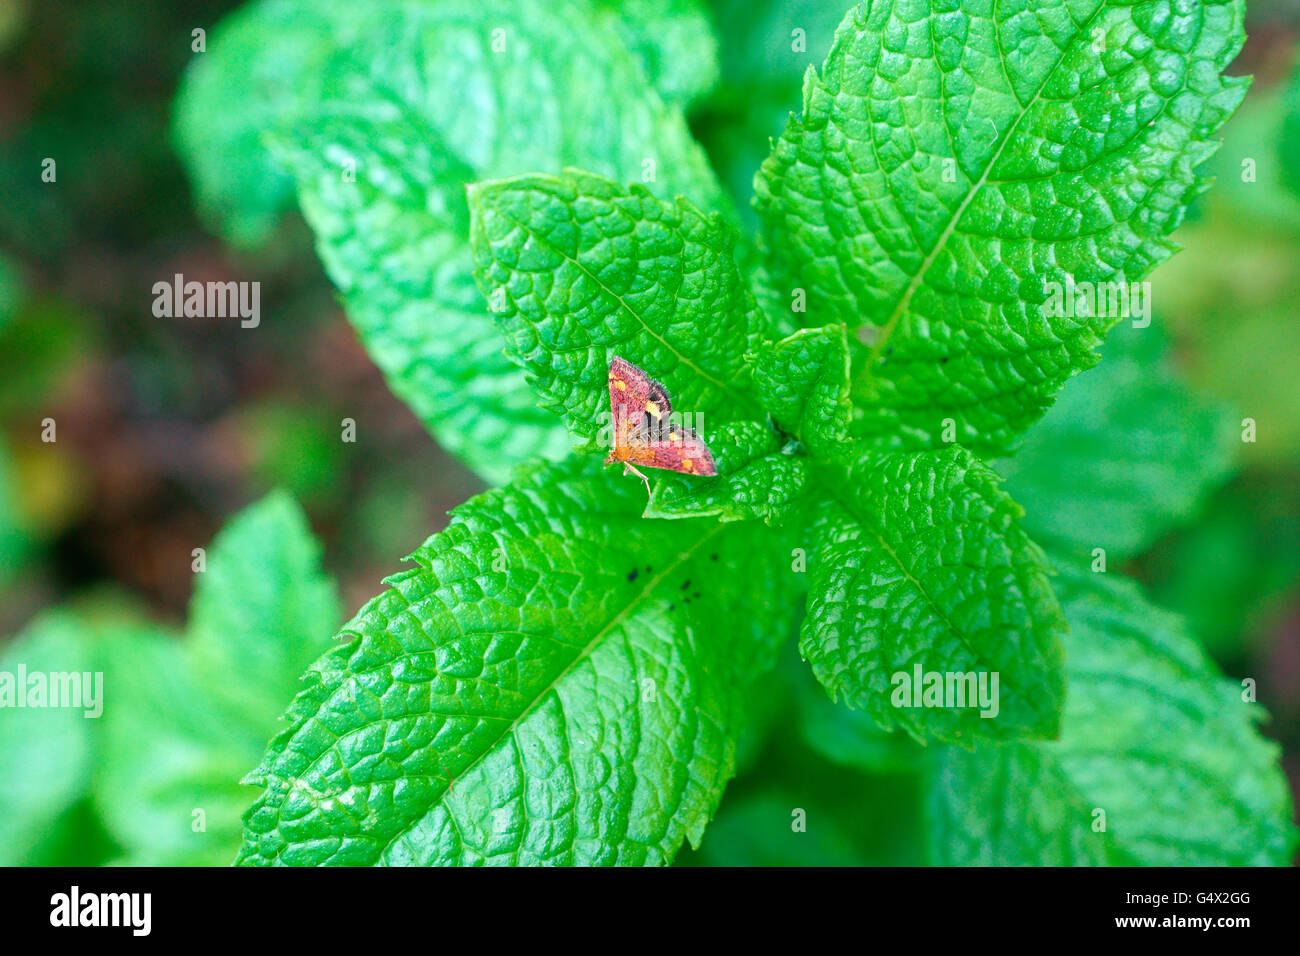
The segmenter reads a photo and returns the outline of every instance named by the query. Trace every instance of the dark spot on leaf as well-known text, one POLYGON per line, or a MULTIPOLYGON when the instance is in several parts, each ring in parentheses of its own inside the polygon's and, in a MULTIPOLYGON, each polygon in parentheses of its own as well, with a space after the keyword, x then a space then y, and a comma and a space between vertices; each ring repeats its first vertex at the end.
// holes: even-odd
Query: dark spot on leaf
POLYGON ((719 560, 719 556, 715 553, 710 555, 710 559, 713 561, 717 561, 719 560))
POLYGON ((683 583, 681 587, 682 590, 687 590, 690 584, 690 580, 686 579, 683 583))
POLYGON ((638 570, 634 567, 627 575, 627 579, 629 582, 633 581, 637 578, 638 574, 638 570))
POLYGON ((676 609, 674 604, 671 604, 667 607, 670 612, 676 609))
POLYGON ((700 593, 696 591, 693 595, 694 599, 699 599, 700 597, 700 593))
POLYGON ((940 360, 940 364, 948 364, 950 357, 948 356, 943 356, 940 360))

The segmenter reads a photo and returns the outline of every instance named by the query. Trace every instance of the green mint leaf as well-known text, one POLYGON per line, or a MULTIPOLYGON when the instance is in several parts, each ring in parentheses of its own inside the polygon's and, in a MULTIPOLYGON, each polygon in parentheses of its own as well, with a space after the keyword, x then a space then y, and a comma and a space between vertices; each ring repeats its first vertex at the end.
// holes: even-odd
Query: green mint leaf
POLYGON ((261 0, 242 9, 213 29, 208 50, 191 68, 178 95, 175 133, 179 150, 192 174, 201 208, 232 242, 260 243, 293 197, 288 180, 270 163, 262 134, 348 108, 346 86, 338 83, 339 75, 360 71, 386 89, 481 179, 578 164, 624 180, 643 180, 666 196, 678 189, 707 204, 721 198, 716 181, 678 111, 665 105, 644 83, 641 67, 622 43, 609 15, 601 15, 585 0, 521 0, 508 6, 383 0, 362 4, 316 3, 305 0, 261 0))
POLYGON ((809 554, 810 592, 799 648, 833 698, 871 715, 884 729, 901 728, 915 737, 967 742, 976 737, 1055 737, 1065 690, 1060 636, 1065 623, 1049 582, 1045 556, 1018 526, 1021 510, 998 486, 998 476, 963 448, 953 447, 936 452, 868 452, 848 467, 827 472, 823 485, 834 498, 809 554), (936 675, 946 684, 958 674, 971 674, 986 687, 992 707, 945 697, 934 703, 922 693, 936 675))
POLYGON ((708 92, 718 80, 718 43, 707 11, 699 0, 596 0, 597 6, 605 8, 612 14, 614 27, 640 65, 645 75, 666 103, 684 107, 708 92))
POLYGON ((1194 170, 1216 148, 1211 136, 1241 100, 1248 81, 1220 76, 1243 42, 1241 0, 1061 1, 936 11, 929 0, 878 0, 853 9, 842 24, 820 77, 809 72, 801 119, 792 119, 754 183, 772 281, 783 298, 803 288, 810 322, 867 323, 863 333, 871 351, 855 370, 855 399, 862 408, 861 434, 890 447, 932 447, 953 439, 980 453, 999 454, 1049 406, 1053 395, 1072 374, 1095 363, 1094 348, 1119 315, 1056 316, 1048 307, 1054 283, 1132 283, 1172 252, 1168 234, 1180 223, 1186 203, 1204 186, 1194 170))
POLYGON ((249 248, 264 244, 294 197, 293 181, 271 163, 262 140, 263 133, 286 118, 307 113, 315 101, 324 64, 336 54, 335 34, 343 5, 305 3, 300 0, 263 0, 242 6, 209 32, 208 52, 196 57, 182 80, 175 104, 172 137, 193 184, 197 207, 206 225, 235 246, 249 248))
POLYGON ((187 640, 179 641, 137 620, 102 627, 95 644, 104 674, 107 701, 99 729, 95 797, 107 827, 126 855, 121 862, 137 865, 230 865, 239 849, 242 817, 256 793, 238 782, 278 728, 277 717, 301 688, 301 671, 327 647, 340 618, 335 588, 319 568, 319 552, 300 509, 287 494, 274 493, 231 519, 206 553, 206 570, 197 574, 187 640))
POLYGON ((1264 716, 1259 704, 1245 701, 1243 686, 1224 679, 1187 634, 1180 619, 1149 604, 1133 583, 1075 569, 1062 561, 1057 585, 1071 628, 1066 639, 1069 687, 1061 739, 1050 743, 981 744, 972 752, 945 748, 936 764, 931 783, 932 844, 936 862, 957 865, 1056 865, 1233 866, 1289 863, 1296 846, 1290 796, 1277 762, 1277 746, 1263 739, 1253 725, 1264 716))
MULTIPOLYGON (((86 708, 35 706, 20 706, 35 689, 28 681, 36 674, 38 684, 49 687, 49 674, 75 675, 79 685, 83 675, 94 673, 92 645, 81 622, 68 612, 49 611, 34 620, 0 653, 0 807, 0 866, 39 865, 40 844, 48 838, 66 812, 88 791, 92 769, 92 736, 95 720, 86 716, 86 708)), ((47 690, 41 701, 50 700, 47 690)))
POLYGON ((301 208, 317 237, 317 249, 328 274, 343 295, 349 318, 391 387, 446 449, 492 483, 505 481, 514 466, 538 456, 556 460, 569 451, 568 436, 552 414, 538 407, 521 369, 504 354, 503 341, 473 281, 463 183, 469 172, 438 146, 435 133, 378 92, 357 83, 357 100, 372 104, 379 115, 396 112, 395 119, 331 119, 297 127, 273 140, 276 155, 297 177, 301 208), (355 164, 355 181, 345 181, 341 171, 346 163, 355 164))
POLYGON ((279 64, 282 20, 305 3, 264 3, 213 36, 212 49, 195 69, 180 98, 180 137, 208 206, 229 211, 236 229, 244 215, 240 197, 250 193, 250 217, 263 224, 282 201, 278 174, 262 173, 268 144, 297 181, 299 197, 329 275, 342 292, 349 316, 390 385, 438 440, 490 482, 505 481, 514 466, 538 456, 557 459, 568 452, 568 438, 550 414, 538 408, 520 370, 502 354, 502 341, 473 285, 463 193, 467 181, 576 164, 639 181, 666 197, 679 190, 704 203, 729 208, 704 157, 679 114, 644 87, 641 71, 615 33, 642 35, 622 17, 598 13, 582 0, 516 3, 509 9, 390 1, 303 11, 287 66, 279 64), (241 111, 224 104, 215 122, 213 98, 234 99, 251 71, 241 111), (205 176, 212 155, 237 156, 205 176))
MULTIPOLYGON (((244 715, 222 706, 215 675, 202 675, 182 642, 143 621, 117 623, 101 628, 95 639, 105 686, 105 711, 97 727, 97 749, 94 789, 96 806, 105 826, 123 853, 117 862, 127 865, 230 865, 239 846, 239 817, 251 802, 255 792, 238 785, 239 776, 267 737, 249 731, 244 715)), ((244 667, 220 678, 233 683, 259 677, 252 667, 244 667)), ((263 701, 262 726, 274 722, 275 698, 263 701)))
POLYGON ((90 864, 118 855, 116 863, 161 865, 229 865, 238 844, 238 820, 252 796, 235 785, 242 762, 254 758, 259 748, 256 739, 232 755, 231 715, 213 705, 210 691, 196 682, 177 641, 138 616, 113 607, 50 611, 36 620, 8 647, 0 665, 0 674, 19 676, 26 669, 27 706, 15 706, 0 676, 0 793, 7 811, 0 820, 0 857, 7 865, 90 864), (55 707, 48 692, 40 706, 33 705, 33 679, 43 686, 78 695, 55 707), (223 809, 218 804, 233 792, 239 803, 223 809), (203 831, 194 828, 196 810, 205 814, 203 831))
POLYGON ((678 518, 714 515, 725 521, 760 518, 774 520, 786 514, 803 497, 809 481, 808 459, 783 453, 782 442, 775 432, 765 424, 753 421, 737 421, 723 424, 708 431, 706 437, 718 471, 714 477, 698 477, 657 470, 650 503, 645 512, 648 518, 678 518))
POLYGON ((826 691, 802 662, 794 661, 786 677, 793 687, 796 725, 803 743, 813 752, 836 765, 872 773, 899 773, 917 771, 922 765, 925 752, 903 732, 885 730, 866 712, 852 709, 829 698, 826 691))
POLYGON ((335 585, 321 567, 320 550, 301 508, 288 493, 276 491, 231 519, 216 537, 206 556, 206 571, 197 575, 188 628, 189 651, 215 695, 233 712, 244 716, 255 737, 268 738, 276 727, 277 712, 298 692, 302 671, 327 648, 342 616, 335 585))
MULTIPOLYGON (((757 228, 758 217, 750 206, 754 176, 768 154, 771 141, 780 135, 798 98, 806 68, 823 61, 835 30, 843 17, 843 7, 820 0, 711 0, 714 20, 727 39, 721 48, 721 83, 704 105, 709 122, 699 124, 697 130, 719 174, 751 228, 757 228)), ((787 293, 779 307, 788 311, 791 303, 787 293)))
POLYGON ((831 703, 795 653, 785 653, 778 671, 756 686, 774 726, 758 763, 743 771, 725 797, 697 852, 683 852, 677 863, 716 866, 867 865, 921 865, 924 861, 925 831, 921 817, 924 801, 924 777, 911 771, 926 757, 926 751, 900 734, 896 739, 877 729, 873 732, 897 747, 892 756, 882 751, 869 755, 859 741, 848 742, 835 721, 804 720, 801 690, 809 690, 834 712, 854 714, 831 703), (829 737, 808 738, 814 727, 829 737), (871 764, 871 772, 863 772, 858 757, 871 764))
POLYGON ((636 184, 627 189, 596 175, 569 169, 564 176, 530 175, 470 187, 471 238, 480 284, 542 404, 557 411, 573 434, 592 441, 609 423, 608 364, 618 354, 667 386, 676 411, 705 416, 713 424, 751 415, 755 404, 746 392, 744 355, 761 341, 763 321, 733 259, 735 233, 718 214, 707 215, 685 198, 664 203, 636 184))
POLYGON ((804 329, 760 350, 753 359, 752 378, 764 405, 783 428, 800 439, 814 457, 831 459, 843 452, 848 439, 852 408, 850 397, 850 358, 846 330, 842 324, 815 329, 804 329))
MULTIPOLYGON (((769 524, 750 521, 728 525, 722 537, 722 547, 709 553, 710 568, 706 580, 710 582, 710 594, 721 603, 729 627, 737 630, 741 646, 752 648, 747 676, 771 678, 783 651, 790 652, 806 599, 806 574, 796 572, 794 557, 805 532, 795 521, 769 524)), ((752 699, 759 691, 755 690, 748 701, 746 730, 752 736, 768 702, 752 699)))
MULTIPOLYGON (((240 773, 261 750, 265 736, 248 736, 237 716, 219 706, 209 684, 197 678, 183 644, 130 609, 92 606, 48 612, 36 620, 7 650, 0 673, 15 674, 20 664, 48 686, 81 687, 80 706, 0 707, 0 793, 7 811, 0 822, 0 858, 9 864, 42 865, 53 860, 84 866, 116 855, 115 862, 132 865, 230 865, 239 844, 239 818, 254 794, 237 786, 240 773), (99 831, 108 837, 107 846, 87 846, 98 839, 84 818, 88 807, 99 831)), ((267 702, 265 720, 274 720, 276 702, 267 702)))
POLYGON ((669 862, 685 838, 697 843, 731 773, 747 683, 775 656, 774 646, 728 626, 742 612, 741 592, 712 579, 721 569, 744 563, 726 544, 752 550, 754 525, 643 521, 641 484, 578 461, 533 471, 454 510, 452 524, 411 555, 416 566, 387 579, 389 589, 368 603, 342 632, 349 640, 318 661, 260 767, 248 779, 267 788, 247 815, 243 864, 341 864, 640 864, 669 862))
POLYGON ((1236 418, 1224 407, 1197 395, 1168 368, 1164 339, 1156 327, 1134 328, 1125 324, 1111 334, 1103 350, 1103 363, 1072 381, 1041 421, 1031 428, 1015 458, 1006 463, 1007 491, 1026 508, 1025 527, 1036 539, 1083 562, 1092 558, 1094 548, 1103 548, 1109 562, 1135 554, 1179 522, 1191 517, 1202 498, 1229 475, 1234 447, 1241 445, 1236 418))

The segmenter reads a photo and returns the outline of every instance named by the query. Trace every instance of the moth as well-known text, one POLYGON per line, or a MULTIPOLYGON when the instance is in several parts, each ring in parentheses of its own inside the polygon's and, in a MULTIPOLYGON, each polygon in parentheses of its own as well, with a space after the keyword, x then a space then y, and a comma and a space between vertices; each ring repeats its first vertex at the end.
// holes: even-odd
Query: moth
POLYGON ((718 474, 712 454, 705 442, 693 431, 670 421, 671 401, 663 385, 651 379, 643 370, 617 355, 610 361, 608 379, 613 430, 613 446, 604 464, 622 462, 625 474, 634 474, 642 480, 650 494, 648 478, 636 467, 658 468, 686 474, 712 476, 718 474))

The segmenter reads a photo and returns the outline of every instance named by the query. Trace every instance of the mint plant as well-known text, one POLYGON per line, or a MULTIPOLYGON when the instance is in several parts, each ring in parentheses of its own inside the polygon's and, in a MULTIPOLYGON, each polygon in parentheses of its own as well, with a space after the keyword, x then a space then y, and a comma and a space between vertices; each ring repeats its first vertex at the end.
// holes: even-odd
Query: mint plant
POLYGON ((850 9, 753 184, 759 231, 750 235, 681 112, 713 83, 717 45, 696 5, 527 0, 503 6, 403 0, 360 4, 259 0, 218 29, 178 100, 178 138, 211 221, 237 244, 265 238, 294 192, 352 322, 388 381, 439 440, 497 487, 458 507, 314 663, 250 782, 263 790, 245 817, 240 864, 663 864, 704 837, 761 703, 760 684, 791 639, 828 695, 863 721, 849 758, 921 775, 927 850, 934 863, 1283 864, 1296 846, 1289 797, 1251 692, 1222 679, 1175 618, 1151 606, 1117 567, 1183 515, 1228 470, 1227 419, 1160 370, 1162 346, 1153 329, 1125 329, 1119 354, 1069 387, 1060 415, 1044 414, 1123 316, 1048 308, 1052 287, 1137 283, 1174 250, 1170 236, 1205 181, 1196 173, 1247 84, 1222 74, 1242 44, 1242 0, 1043 0, 1028 7, 963 0, 878 0, 850 9), (653 494, 601 464, 609 360, 619 354, 670 388, 675 406, 703 417, 717 477, 654 473, 653 494), (954 675, 995 691, 987 708, 943 697, 954 675), (1170 450, 1159 468, 1126 461, 1139 430, 1170 450))
POLYGON ((301 670, 329 647, 328 636, 342 618, 334 583, 321 570, 319 550, 302 511, 288 495, 278 491, 234 516, 209 547, 195 550, 195 591, 184 633, 151 619, 118 594, 88 595, 74 605, 44 611, 0 654, 0 672, 83 675, 86 682, 100 675, 95 713, 64 707, 7 708, 0 724, 0 795, 7 810, 0 828, 0 864, 228 865, 241 843, 241 815, 252 801, 238 782, 276 728, 282 703, 299 690, 301 670))

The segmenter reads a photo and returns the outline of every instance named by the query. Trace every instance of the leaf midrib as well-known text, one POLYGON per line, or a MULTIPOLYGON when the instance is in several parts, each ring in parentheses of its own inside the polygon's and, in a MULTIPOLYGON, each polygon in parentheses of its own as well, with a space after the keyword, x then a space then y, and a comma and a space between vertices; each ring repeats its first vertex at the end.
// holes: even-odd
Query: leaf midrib
MULTIPOLYGON (((976 181, 952 215, 928 254, 904 291, 877 339, 868 358, 853 379, 855 388, 859 381, 872 375, 879 358, 924 278, 970 205, 987 183, 990 175, 1019 126, 1040 98, 1049 81, 1054 77, 1062 65, 1068 52, 1088 27, 1108 6, 1108 0, 1101 0, 1092 15, 1077 29, 1062 49, 1056 61, 1046 73, 1031 99, 1024 104, 976 181)), ((999 61, 1005 70, 1005 58, 999 37, 999 61)), ((998 24, 996 3, 993 12, 993 23, 998 24)), ((940 75, 944 74, 943 68, 939 66, 940 75)), ((1009 90, 1014 96, 1014 86, 1009 90)))
MULTIPOLYGON (((455 775, 461 779, 489 757, 510 734, 543 703, 565 677, 581 662, 589 657, 595 648, 611 630, 627 618, 638 605, 665 579, 723 529, 723 523, 717 521, 712 529, 674 559, 664 569, 648 579, 641 591, 634 595, 622 609, 610 618, 582 648, 575 653, 572 659, 495 738, 468 764, 455 775)), ((424 815, 441 803, 448 817, 459 833, 460 826, 451 808, 443 800, 451 789, 450 785, 429 801, 429 806, 424 815)), ((381 862, 396 841, 409 832, 419 818, 398 829, 377 854, 376 863, 381 862)), ((462 838, 462 847, 467 845, 462 838)))
MULTIPOLYGON (((886 540, 882 532, 878 531, 870 522, 859 516, 851 501, 840 495, 833 481, 826 481, 823 476, 818 482, 825 489, 836 505, 846 513, 852 521, 875 539, 890 557, 901 572, 934 611, 950 632, 975 660, 984 663, 986 667, 992 669, 993 662, 988 658, 986 652, 977 647, 970 636, 953 622, 947 611, 930 593, 897 552, 886 540)), ((1044 712, 1033 700, 1034 694, 1021 692, 1014 682, 1007 689, 1023 701, 1030 711, 1041 718, 1051 716, 1050 712, 1044 712)))
POLYGON ((508 220, 543 246, 570 263, 607 295, 616 301, 622 309, 639 323, 644 331, 659 342, 684 365, 691 369, 702 378, 729 396, 741 407, 749 404, 747 399, 724 382, 708 373, 676 349, 666 338, 651 327, 644 317, 631 307, 624 298, 612 289, 574 256, 560 248, 526 222, 498 205, 494 211, 508 220))

